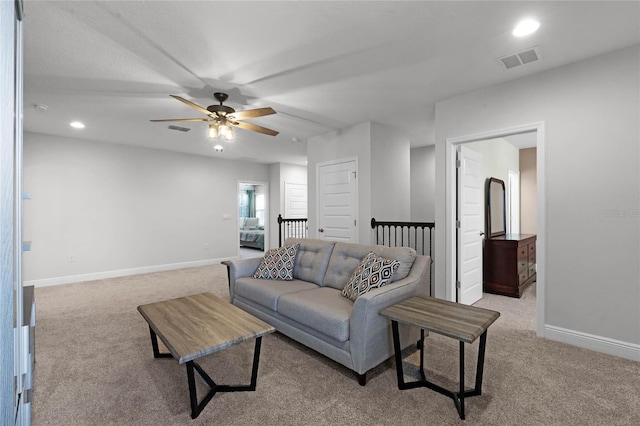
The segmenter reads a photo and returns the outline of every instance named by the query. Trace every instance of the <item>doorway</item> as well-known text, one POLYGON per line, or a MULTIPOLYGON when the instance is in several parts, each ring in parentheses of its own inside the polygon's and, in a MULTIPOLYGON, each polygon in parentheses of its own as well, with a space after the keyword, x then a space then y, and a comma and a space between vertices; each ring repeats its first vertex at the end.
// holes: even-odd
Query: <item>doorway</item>
POLYGON ((465 144, 489 139, 504 138, 524 134, 535 134, 537 171, 536 178, 536 191, 537 205, 536 209, 537 225, 537 250, 536 319, 536 329, 539 336, 544 336, 544 309, 546 253, 545 218, 544 139, 544 122, 530 124, 447 139, 445 145, 447 166, 445 186, 446 204, 445 231, 446 263, 445 274, 445 299, 450 300, 456 300, 457 292, 456 286, 458 265, 458 250, 456 242, 456 220, 455 213, 458 200, 456 194, 456 151, 458 146, 465 144))
POLYGON ((244 258, 263 257, 265 249, 269 247, 268 243, 269 229, 268 206, 268 184, 263 182, 238 181, 237 202, 238 212, 237 216, 238 220, 238 258, 244 258))

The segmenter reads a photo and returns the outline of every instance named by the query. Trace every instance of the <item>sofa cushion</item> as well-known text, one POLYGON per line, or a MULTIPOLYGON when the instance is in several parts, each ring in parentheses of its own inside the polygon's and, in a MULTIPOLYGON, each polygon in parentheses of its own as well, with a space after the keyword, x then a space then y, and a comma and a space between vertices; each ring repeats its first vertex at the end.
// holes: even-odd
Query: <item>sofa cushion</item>
POLYGON ((278 313, 328 336, 340 342, 349 341, 350 318, 353 307, 353 303, 341 296, 341 291, 326 287, 320 287, 316 289, 282 295, 278 301, 278 313))
POLYGON ((235 280, 234 291, 235 295, 243 297, 274 311, 276 311, 279 298, 285 294, 319 288, 318 285, 298 280, 287 281, 281 280, 267 280, 244 277, 235 280))
POLYGON ((365 245, 349 243, 337 242, 333 250, 322 285, 342 290, 346 285, 351 276, 362 260, 369 252, 373 252, 378 255, 388 259, 398 260, 400 264, 398 268, 393 275, 389 283, 405 278, 409 273, 416 257, 416 252, 413 248, 407 247, 390 247, 375 245, 365 245))
POLYGON ((267 250, 253 276, 255 278, 278 280, 293 280, 293 272, 296 255, 299 244, 286 245, 282 247, 267 250))
POLYGON ((397 260, 387 259, 370 252, 362 260, 350 278, 347 284, 341 292, 342 296, 346 297, 354 302, 360 294, 364 294, 373 289, 381 287, 387 284, 390 280, 393 274, 398 268, 400 263, 397 260))
POLYGON ((293 271, 293 278, 310 282, 321 285, 335 244, 336 242, 313 239, 298 239, 290 238, 285 241, 285 244, 299 244, 293 271))

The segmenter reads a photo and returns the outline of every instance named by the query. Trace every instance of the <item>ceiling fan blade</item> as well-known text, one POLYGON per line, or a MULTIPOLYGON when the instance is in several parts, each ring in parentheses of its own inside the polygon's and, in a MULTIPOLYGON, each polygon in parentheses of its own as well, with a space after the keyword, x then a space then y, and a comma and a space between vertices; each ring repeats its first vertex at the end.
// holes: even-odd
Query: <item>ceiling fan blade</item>
POLYGON ((188 100, 176 95, 169 95, 172 97, 182 102, 191 107, 208 116, 212 114, 212 113, 205 108, 202 107, 188 100))
POLYGON ((214 121, 214 119, 210 118, 191 118, 187 119, 159 119, 149 120, 152 122, 201 122, 214 121))
POLYGON ((277 112, 269 107, 265 108, 261 108, 249 110, 239 111, 233 112, 235 113, 230 114, 234 119, 238 120, 242 120, 259 117, 274 114, 277 112))
POLYGON ((229 123, 233 125, 244 129, 253 131, 273 136, 275 136, 280 133, 279 132, 263 127, 249 123, 241 122, 231 122, 229 123))

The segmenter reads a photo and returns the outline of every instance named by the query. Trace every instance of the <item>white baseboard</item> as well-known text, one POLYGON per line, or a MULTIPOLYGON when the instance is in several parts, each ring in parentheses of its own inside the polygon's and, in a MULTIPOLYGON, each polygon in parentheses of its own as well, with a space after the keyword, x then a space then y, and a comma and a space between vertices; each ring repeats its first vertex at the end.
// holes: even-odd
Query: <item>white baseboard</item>
POLYGON ((640 345, 599 336, 589 334, 550 325, 545 325, 545 332, 544 337, 557 341, 592 350, 637 361, 640 361, 640 345))
POLYGON ((149 273, 178 269, 218 264, 223 261, 238 258, 236 257, 231 257, 227 258, 210 259, 169 264, 142 267, 118 270, 100 272, 69 276, 49 278, 36 280, 24 281, 23 286, 33 285, 39 287, 51 286, 96 280, 149 273))

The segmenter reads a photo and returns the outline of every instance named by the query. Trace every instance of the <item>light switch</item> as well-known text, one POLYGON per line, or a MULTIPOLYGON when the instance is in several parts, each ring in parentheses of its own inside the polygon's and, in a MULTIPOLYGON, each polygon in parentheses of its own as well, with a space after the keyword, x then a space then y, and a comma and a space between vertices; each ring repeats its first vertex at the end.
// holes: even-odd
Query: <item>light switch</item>
POLYGON ((231 214, 223 214, 222 216, 223 220, 231 220, 231 214))

